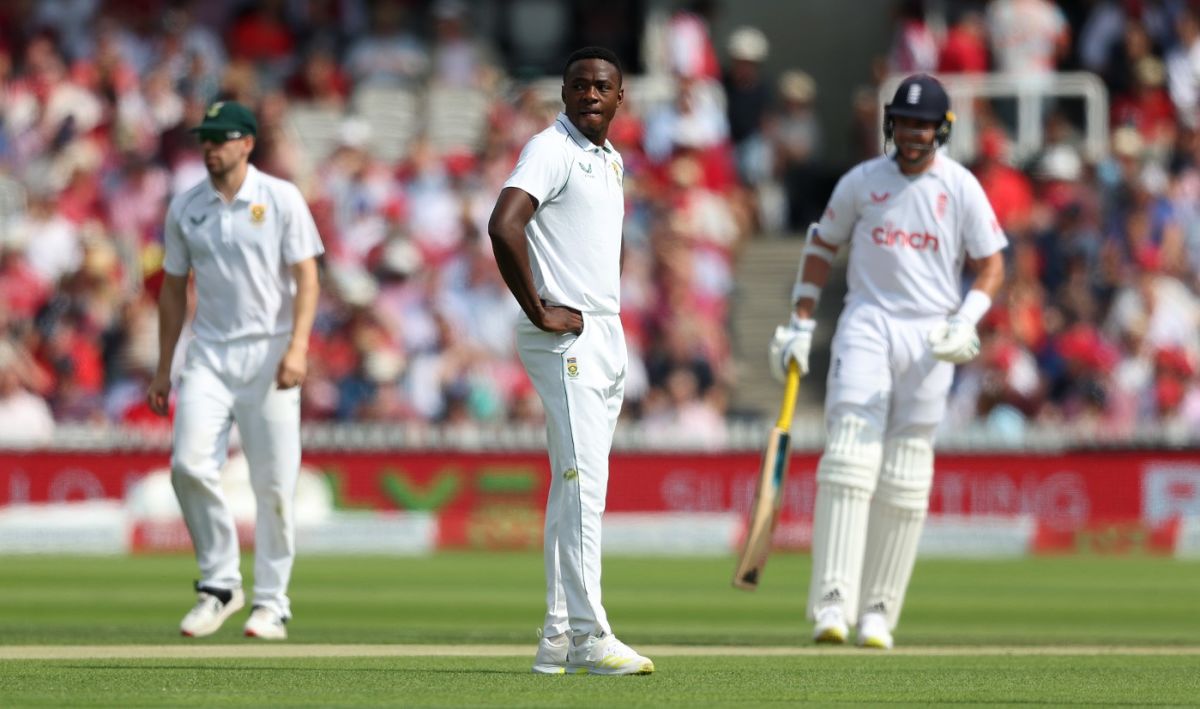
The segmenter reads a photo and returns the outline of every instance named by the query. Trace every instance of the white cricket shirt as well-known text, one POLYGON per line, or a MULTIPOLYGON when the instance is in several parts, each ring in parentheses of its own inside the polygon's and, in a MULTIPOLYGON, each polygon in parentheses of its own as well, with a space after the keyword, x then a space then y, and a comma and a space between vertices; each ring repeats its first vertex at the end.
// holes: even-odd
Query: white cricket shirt
POLYGON ((824 242, 840 246, 850 243, 847 304, 862 302, 874 304, 893 314, 908 316, 949 315, 957 310, 962 300, 961 279, 965 257, 984 258, 1004 248, 1008 242, 978 181, 964 166, 939 153, 930 169, 914 177, 905 176, 893 159, 883 156, 859 164, 843 176, 838 183, 817 229, 824 242))
POLYGON ((526 144, 514 169, 504 186, 518 188, 535 198, 538 204, 533 217, 525 229, 534 284, 540 297, 551 304, 570 306, 586 313, 618 314, 620 305, 620 259, 624 210, 623 164, 619 154, 607 140, 604 146, 597 146, 580 133, 564 114, 559 114, 554 124, 534 137, 526 144))
POLYGON ((296 286, 291 270, 293 264, 323 254, 323 247, 310 212, 298 188, 289 182, 260 172, 250 165, 245 179, 233 200, 227 204, 208 178, 172 200, 166 216, 164 270, 172 275, 185 276, 190 269, 196 272, 197 305, 193 328, 196 338, 210 342, 225 342, 241 338, 291 334, 296 286))

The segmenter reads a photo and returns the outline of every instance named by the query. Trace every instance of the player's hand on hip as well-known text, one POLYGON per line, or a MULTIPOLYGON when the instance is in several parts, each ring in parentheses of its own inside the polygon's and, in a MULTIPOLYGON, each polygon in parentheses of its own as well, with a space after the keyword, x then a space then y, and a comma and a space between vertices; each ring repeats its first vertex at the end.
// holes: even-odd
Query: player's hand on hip
POLYGON ((567 333, 582 334, 584 325, 582 315, 579 311, 569 307, 547 305, 543 308, 542 322, 534 324, 545 331, 563 334, 567 333))
POLYGON ((169 410, 169 401, 171 384, 169 374, 162 374, 156 373, 148 388, 147 395, 147 402, 152 412, 160 416, 166 416, 169 410))
POLYGON ((938 360, 959 364, 972 360, 979 354, 981 345, 975 325, 961 317, 953 315, 933 328, 928 337, 928 341, 933 355, 938 360))
POLYGON ((811 319, 802 319, 793 315, 788 325, 777 327, 769 347, 769 364, 772 375, 779 381, 785 381, 790 360, 796 361, 801 376, 808 374, 809 369, 808 361, 816 322, 811 319))
POLYGON ((305 351, 297 348, 289 348, 281 360, 277 371, 276 382, 279 389, 286 389, 299 386, 304 382, 307 370, 307 360, 305 351))

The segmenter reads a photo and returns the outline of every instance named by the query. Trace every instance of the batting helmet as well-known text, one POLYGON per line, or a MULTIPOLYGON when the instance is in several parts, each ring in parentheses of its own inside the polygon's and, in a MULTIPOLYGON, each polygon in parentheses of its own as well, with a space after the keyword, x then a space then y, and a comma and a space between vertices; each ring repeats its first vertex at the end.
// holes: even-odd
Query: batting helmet
POLYGON ((935 138, 938 146, 946 143, 950 136, 954 115, 950 110, 950 104, 948 95, 941 83, 932 76, 925 74, 917 74, 905 78, 898 87, 891 102, 884 108, 884 136, 887 141, 892 141, 894 133, 894 118, 905 117, 937 123, 935 138))

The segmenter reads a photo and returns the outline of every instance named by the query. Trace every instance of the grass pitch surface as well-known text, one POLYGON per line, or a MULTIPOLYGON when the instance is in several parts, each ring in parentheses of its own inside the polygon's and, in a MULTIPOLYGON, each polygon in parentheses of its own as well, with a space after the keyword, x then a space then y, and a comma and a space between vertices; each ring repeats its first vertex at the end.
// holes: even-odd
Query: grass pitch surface
POLYGON ((795 703, 921 705, 1200 705, 1200 564, 1153 558, 1072 558, 1011 561, 923 561, 918 564, 894 653, 812 648, 803 614, 808 558, 783 554, 772 559, 761 588, 752 594, 729 588, 733 559, 605 559, 605 603, 618 635, 656 660, 657 672, 649 677, 536 677, 528 674, 542 609, 541 556, 530 554, 446 554, 420 559, 299 557, 292 587, 294 619, 287 645, 268 645, 239 637, 245 610, 209 639, 178 638, 177 623, 192 602, 193 561, 187 557, 86 558, 0 556, 0 706, 326 706, 359 705, 452 706, 686 706, 747 706, 795 703))

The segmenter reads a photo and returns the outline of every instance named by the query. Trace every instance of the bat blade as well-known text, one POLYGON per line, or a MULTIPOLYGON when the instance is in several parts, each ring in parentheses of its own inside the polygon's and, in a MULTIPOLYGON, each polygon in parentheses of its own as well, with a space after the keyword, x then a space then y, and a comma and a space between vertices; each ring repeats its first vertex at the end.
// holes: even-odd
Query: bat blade
POLYGON ((732 584, 739 589, 752 590, 757 588, 771 548, 773 535, 778 519, 783 487, 789 461, 790 435, 788 431, 775 427, 771 431, 761 464, 756 492, 745 537, 744 547, 739 557, 732 584))

